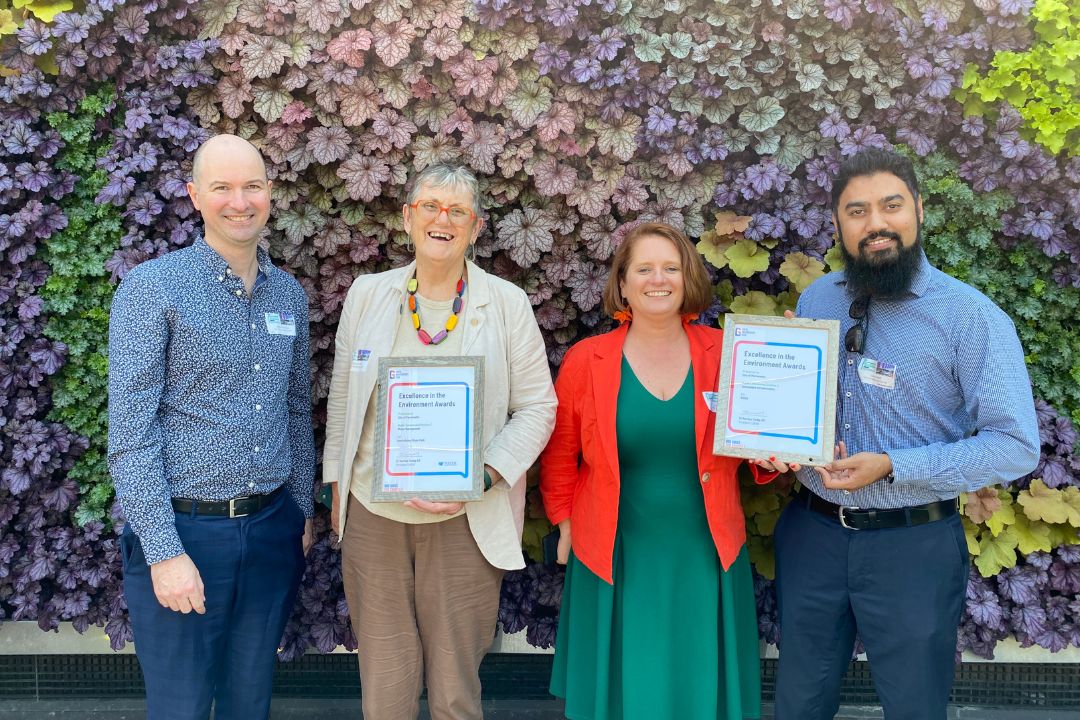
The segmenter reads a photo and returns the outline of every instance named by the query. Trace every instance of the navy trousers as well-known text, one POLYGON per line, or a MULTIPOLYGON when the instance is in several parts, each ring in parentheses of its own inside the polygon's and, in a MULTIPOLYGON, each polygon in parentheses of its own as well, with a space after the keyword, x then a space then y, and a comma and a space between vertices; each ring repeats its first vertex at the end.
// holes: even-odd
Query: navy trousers
POLYGON ((147 689, 147 720, 207 720, 213 702, 216 720, 253 720, 268 718, 276 653, 306 565, 301 545, 305 519, 288 492, 280 492, 272 504, 253 516, 238 518, 176 514, 176 526, 185 549, 199 571, 205 587, 205 614, 182 614, 161 606, 154 595, 150 572, 139 541, 128 526, 120 539, 124 570, 124 591, 131 619, 136 651, 147 689))
POLYGON ((876 530, 848 530, 832 519, 792 502, 785 508, 775 529, 778 604, 781 637, 775 711, 776 720, 832 720, 838 709, 841 680, 849 664, 856 632, 865 646, 874 684, 887 720, 943 720, 954 676, 957 628, 962 614, 970 559, 959 515, 918 526, 876 530))

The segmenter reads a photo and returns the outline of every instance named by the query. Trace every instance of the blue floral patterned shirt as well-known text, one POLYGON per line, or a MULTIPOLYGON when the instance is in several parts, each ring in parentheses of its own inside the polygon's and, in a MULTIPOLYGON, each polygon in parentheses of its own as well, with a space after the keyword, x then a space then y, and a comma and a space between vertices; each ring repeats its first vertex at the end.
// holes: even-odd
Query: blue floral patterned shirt
POLYGON ((312 517, 315 454, 311 415, 311 390, 307 298, 298 281, 271 264, 265 251, 258 249, 259 272, 249 299, 242 281, 201 237, 190 246, 137 266, 124 278, 113 299, 109 335, 109 466, 121 505, 151 564, 184 553, 175 525, 171 497, 218 500, 271 492, 284 483, 306 517, 312 517))
MULTIPOLYGON (((1039 458, 1040 440, 1030 383, 1021 346, 1011 319, 981 292, 933 267, 923 255, 908 294, 896 300, 872 300, 869 305, 863 354, 840 349, 836 439, 844 441, 850 455, 861 452, 888 453, 893 466, 892 481, 878 481, 850 493, 824 488, 816 471, 804 467, 798 474, 801 483, 820 497, 839 505, 880 509, 910 506, 956 497, 959 493, 1018 478, 1034 470, 1039 458)), ((843 273, 832 273, 814 282, 800 297, 797 312, 800 317, 841 320, 841 339, 856 321, 848 317, 851 303, 843 273)))

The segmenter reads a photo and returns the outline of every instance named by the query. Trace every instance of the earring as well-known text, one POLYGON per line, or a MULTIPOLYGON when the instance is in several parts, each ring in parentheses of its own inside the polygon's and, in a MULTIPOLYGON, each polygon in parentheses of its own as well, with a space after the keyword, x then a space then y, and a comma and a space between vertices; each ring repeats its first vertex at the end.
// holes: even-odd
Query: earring
POLYGON ((466 259, 470 261, 475 262, 477 254, 476 245, 476 241, 472 241, 467 249, 466 254, 466 259))

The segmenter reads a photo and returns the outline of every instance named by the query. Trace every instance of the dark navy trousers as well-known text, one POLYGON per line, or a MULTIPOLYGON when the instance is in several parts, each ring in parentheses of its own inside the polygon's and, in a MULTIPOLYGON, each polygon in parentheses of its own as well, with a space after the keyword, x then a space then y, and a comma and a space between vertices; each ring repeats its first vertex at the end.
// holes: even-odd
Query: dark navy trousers
POLYGON ((785 508, 774 531, 780 630, 781 635, 775 711, 776 720, 832 720, 838 709, 841 680, 849 664, 856 632, 865 646, 874 684, 887 720, 943 720, 954 676, 957 631, 965 597, 970 557, 959 515, 917 526, 875 530, 848 530, 832 519, 792 502, 785 508))
POLYGON ((237 518, 175 514, 176 526, 183 545, 199 571, 205 587, 205 614, 175 612, 161 606, 154 595, 149 569, 139 541, 128 526, 120 539, 124 568, 124 591, 132 623, 136 653, 145 679, 148 720, 207 720, 213 702, 216 720, 255 720, 268 718, 276 653, 306 565, 301 545, 305 519, 288 492, 280 492, 272 504, 253 516, 237 518))

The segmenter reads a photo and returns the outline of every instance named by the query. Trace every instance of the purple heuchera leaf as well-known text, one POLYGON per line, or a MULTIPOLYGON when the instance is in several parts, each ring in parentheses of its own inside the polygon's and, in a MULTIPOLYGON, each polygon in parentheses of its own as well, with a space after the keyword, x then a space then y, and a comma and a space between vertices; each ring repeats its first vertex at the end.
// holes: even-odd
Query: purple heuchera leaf
POLYGON ((33 56, 45 54, 52 47, 51 32, 46 24, 32 16, 26 19, 23 25, 16 33, 22 51, 33 56))
POLYGON ((1071 595, 1080 595, 1080 562, 1069 562, 1059 559, 1052 563, 1049 570, 1050 587, 1059 592, 1071 595))
POLYGON ((603 266, 598 266, 591 262, 587 261, 579 264, 578 272, 571 276, 567 281, 567 285, 572 288, 571 299, 583 310, 589 310, 599 303, 607 275, 607 268, 603 266))
POLYGON ((1041 583, 1039 570, 1030 566, 1018 566, 1004 571, 996 577, 998 585, 1005 597, 1020 605, 1036 605, 1040 602, 1039 589, 1041 583))
POLYGON ((507 250, 511 258, 521 267, 527 267, 537 262, 542 252, 551 250, 554 240, 553 234, 554 224, 543 210, 532 208, 526 208, 522 210, 515 209, 496 224, 497 232, 496 247, 507 250))
POLYGON ((1011 613, 1011 621, 1013 629, 1031 638, 1037 637, 1047 632, 1045 610, 1036 604, 1029 606, 1016 606, 1011 613))
POLYGON ((1034 475, 1040 477, 1047 486, 1051 488, 1058 488, 1065 487, 1072 484, 1073 476, 1069 469, 1063 461, 1057 458, 1045 458, 1040 463, 1034 475))

